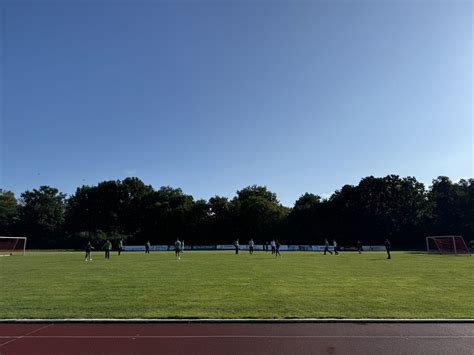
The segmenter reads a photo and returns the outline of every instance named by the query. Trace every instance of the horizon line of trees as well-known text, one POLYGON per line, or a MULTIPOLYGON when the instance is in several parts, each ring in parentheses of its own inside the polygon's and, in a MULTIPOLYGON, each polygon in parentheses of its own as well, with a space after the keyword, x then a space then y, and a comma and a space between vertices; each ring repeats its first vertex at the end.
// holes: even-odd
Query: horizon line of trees
POLYGON ((389 238, 394 246, 401 248, 423 248, 426 235, 463 235, 467 243, 474 238, 474 179, 463 179, 455 183, 443 175, 434 179, 429 189, 412 177, 401 177, 397 175, 388 175, 384 177, 365 177, 356 185, 345 185, 327 198, 308 192, 300 196, 291 208, 282 205, 275 194, 263 186, 248 186, 238 191, 232 199, 217 195, 208 200, 196 199, 179 189, 166 186, 156 189, 135 177, 118 180, 103 181, 93 186, 86 185, 79 187, 73 195, 69 196, 50 186, 41 186, 37 189, 23 192, 18 198, 10 191, 0 189, 0 235, 28 237, 28 246, 32 248, 81 248, 87 240, 101 242, 106 239, 114 241, 123 238, 127 244, 141 244, 148 240, 153 244, 170 244, 178 237, 186 240, 186 244, 232 244, 237 237, 243 242, 251 238, 260 244, 275 238, 286 244, 320 244, 325 238, 335 239, 342 245, 354 245, 358 239, 365 244, 382 244, 385 238, 389 238))

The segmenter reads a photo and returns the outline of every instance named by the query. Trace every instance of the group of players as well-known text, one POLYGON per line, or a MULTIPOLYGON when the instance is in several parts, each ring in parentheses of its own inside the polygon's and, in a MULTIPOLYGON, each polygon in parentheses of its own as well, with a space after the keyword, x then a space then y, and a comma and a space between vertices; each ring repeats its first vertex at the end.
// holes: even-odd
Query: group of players
MULTIPOLYGON (((269 249, 269 245, 271 248, 271 254, 277 256, 275 257, 281 256, 280 252, 280 248, 281 244, 278 240, 273 240, 270 242, 271 243, 267 242, 263 245, 263 248, 267 253, 269 249)), ((252 238, 248 243, 249 248, 249 253, 253 256, 255 243, 254 242, 252 238)), ((235 254, 238 255, 239 253, 240 248, 240 244, 239 239, 237 239, 234 244, 235 250, 235 254)))
MULTIPOLYGON (((281 257, 280 250, 281 243, 277 240, 272 240, 271 243, 267 242, 262 246, 264 251, 268 252, 270 247, 272 256, 273 255, 281 257)), ((332 252, 329 248, 329 243, 328 239, 324 239, 324 254, 329 253, 332 255, 339 255, 338 245, 335 239, 332 240, 333 250, 332 252)), ((176 260, 180 260, 182 254, 184 250, 184 240, 180 242, 179 237, 174 243, 176 260)), ((84 261, 92 261, 91 253, 94 248, 89 240, 85 248, 86 256, 84 261)), ((110 252, 112 249, 112 243, 107 239, 102 249, 105 250, 105 258, 110 260, 110 252)), ((387 254, 387 259, 391 259, 391 243, 387 238, 384 243, 387 254)), ((251 237, 248 243, 250 255, 253 255, 255 243, 251 237)), ((235 253, 238 256, 240 248, 240 243, 238 238, 234 243, 235 253)), ((362 243, 358 239, 356 246, 358 253, 361 254, 363 250, 362 243)), ((121 238, 118 243, 118 255, 120 255, 123 250, 123 241, 121 238)), ((145 242, 145 253, 150 254, 150 241, 145 242)))

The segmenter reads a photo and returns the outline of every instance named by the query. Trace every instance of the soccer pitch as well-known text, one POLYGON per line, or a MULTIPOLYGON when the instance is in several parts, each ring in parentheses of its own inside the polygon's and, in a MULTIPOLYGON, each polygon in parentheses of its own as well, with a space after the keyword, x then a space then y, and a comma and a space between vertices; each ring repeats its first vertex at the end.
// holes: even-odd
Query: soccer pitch
POLYGON ((120 256, 113 252, 110 260, 105 260, 102 252, 93 252, 93 261, 84 263, 84 252, 27 252, 26 256, 0 257, 0 318, 405 318, 474 318, 474 258, 394 252, 390 261, 383 252, 367 252, 360 255, 354 252, 342 252, 337 256, 313 252, 282 252, 282 258, 276 258, 268 252, 257 252, 252 256, 243 251, 238 255, 225 251, 186 251, 178 262, 172 252, 158 252, 147 254, 127 251, 120 256))

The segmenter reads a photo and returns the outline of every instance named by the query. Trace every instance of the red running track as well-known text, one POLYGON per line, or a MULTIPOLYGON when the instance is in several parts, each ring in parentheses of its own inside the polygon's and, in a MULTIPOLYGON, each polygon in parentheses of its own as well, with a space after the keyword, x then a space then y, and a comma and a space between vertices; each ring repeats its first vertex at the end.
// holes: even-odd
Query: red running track
POLYGON ((269 323, 80 323, 0 323, 0 355, 27 354, 220 354, 474 354, 474 323, 269 323))

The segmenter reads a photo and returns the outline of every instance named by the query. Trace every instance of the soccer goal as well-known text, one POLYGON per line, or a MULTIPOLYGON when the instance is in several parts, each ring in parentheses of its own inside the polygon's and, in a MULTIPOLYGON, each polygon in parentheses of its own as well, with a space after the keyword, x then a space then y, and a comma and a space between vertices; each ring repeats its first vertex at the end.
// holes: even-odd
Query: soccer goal
POLYGON ((0 236, 0 256, 14 255, 25 255, 27 237, 10 237, 0 236))
POLYGON ((455 254, 470 255, 470 252, 462 236, 430 236, 426 238, 427 253, 451 254, 455 254))

